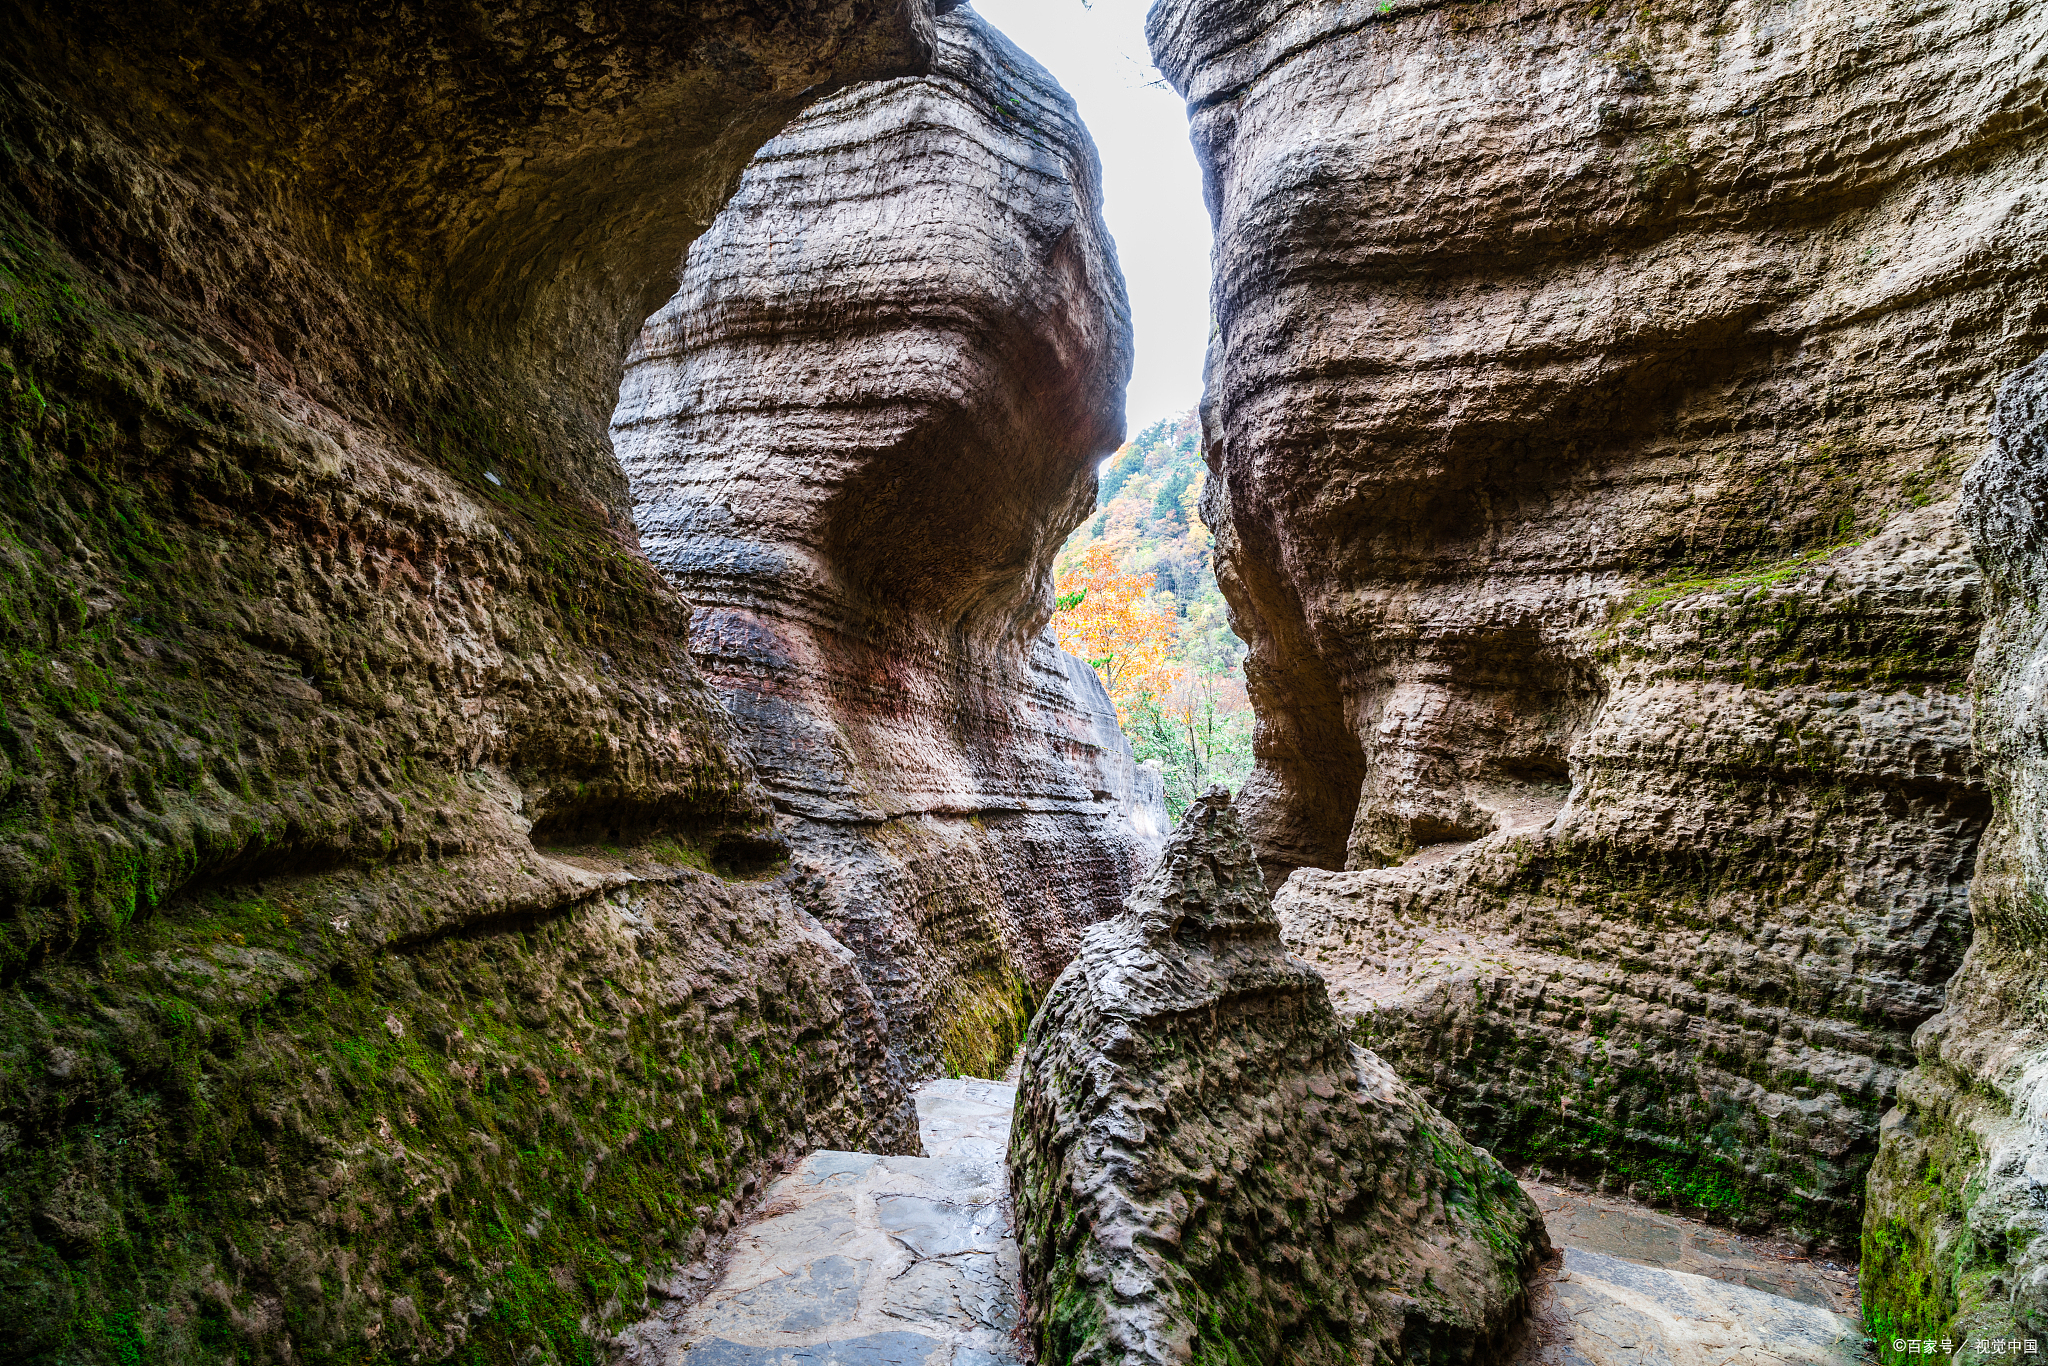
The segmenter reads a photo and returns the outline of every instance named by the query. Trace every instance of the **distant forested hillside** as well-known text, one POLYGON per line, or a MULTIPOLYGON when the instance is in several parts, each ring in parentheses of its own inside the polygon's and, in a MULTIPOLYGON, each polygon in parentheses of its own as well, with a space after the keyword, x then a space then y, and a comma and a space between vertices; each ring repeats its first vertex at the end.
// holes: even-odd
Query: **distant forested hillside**
POLYGON ((1118 452, 1101 471, 1097 512, 1070 537, 1057 559, 1058 608, 1053 621, 1063 646, 1093 664, 1108 689, 1139 758, 1159 760, 1165 772, 1168 808, 1177 820, 1193 797, 1216 781, 1237 790, 1250 771, 1251 717, 1242 679, 1243 644, 1231 631, 1211 563, 1213 539, 1198 515, 1198 499, 1207 473, 1199 450, 1199 422, 1193 412, 1153 424, 1118 452))

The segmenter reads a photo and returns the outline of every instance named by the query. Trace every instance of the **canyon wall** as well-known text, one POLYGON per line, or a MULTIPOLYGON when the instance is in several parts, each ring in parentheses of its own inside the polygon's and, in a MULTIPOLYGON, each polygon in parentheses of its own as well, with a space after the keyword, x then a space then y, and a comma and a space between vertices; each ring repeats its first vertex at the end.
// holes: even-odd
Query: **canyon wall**
POLYGON ((747 879, 773 834, 774 806, 685 652, 687 605, 640 555, 606 428, 627 347, 757 147, 806 104, 851 81, 927 70, 937 39, 923 0, 578 8, 122 5, 87 2, 0 14, 0 453, 0 1301, 0 1357, 20 1362, 505 1360, 583 1355, 700 1246, 777 1155, 808 1144, 914 1149, 914 1122, 882 1017, 854 962, 781 883, 747 879))
POLYGON ((1204 441, 1213 474, 1204 497, 1260 723, 1248 819, 1270 876, 1300 869, 1276 898, 1291 943, 1323 964, 1359 1036, 1505 1160, 1561 1168, 1737 1221, 1852 1241, 1881 1117, 1969 937, 1967 884, 1991 800, 1970 745, 1967 679, 1984 586, 1953 515, 1956 483, 1982 446, 1995 385, 2048 343, 2048 119, 2042 101, 2048 32, 2004 1, 1884 8, 1824 1, 1663 6, 1164 0, 1149 20, 1155 56, 1186 98, 1218 233, 1204 441))
POLYGON ((1994 422, 1996 445, 1965 479, 1960 511, 1986 578, 1986 625, 1974 667, 1975 739, 1994 793, 1995 815, 1984 837, 1971 893, 1975 933, 1941 1010, 1915 1034, 1920 1066, 1902 1080, 1871 1177, 1863 1243, 1863 1293, 1879 1338, 2039 1338, 2048 1328, 2048 1098, 2048 1032, 2043 1029, 2043 951, 2048 948, 2048 356, 2021 369, 2002 389, 1994 422))
POLYGON ((1042 633, 1051 611, 1050 563, 1065 535, 1093 509, 1095 465, 1120 442, 1132 344, 1122 279, 1103 223, 1095 148, 1068 98, 1043 70, 968 10, 942 18, 932 75, 866 85, 818 105, 762 150, 729 206, 692 249, 676 297, 647 323, 630 365, 612 428, 648 553, 693 605, 691 652, 746 736, 793 847, 794 894, 859 955, 907 1073, 1001 1074, 1035 1003, 1073 954, 1079 928, 1114 910, 1164 830, 1154 773, 1135 767, 1100 682, 1042 633))
POLYGON ((1347 1038, 1317 971, 1288 954, 1252 846, 1224 788, 1196 799, 1117 919, 1092 929, 1030 1028, 1009 1155, 1031 1331, 1041 1361, 1108 1366, 1168 1366, 1189 1362, 1329 1363, 1494 1360, 1528 1307, 1527 1282, 1550 1250, 1540 1213, 1507 1170, 1465 1139, 1380 1060, 1347 1038))

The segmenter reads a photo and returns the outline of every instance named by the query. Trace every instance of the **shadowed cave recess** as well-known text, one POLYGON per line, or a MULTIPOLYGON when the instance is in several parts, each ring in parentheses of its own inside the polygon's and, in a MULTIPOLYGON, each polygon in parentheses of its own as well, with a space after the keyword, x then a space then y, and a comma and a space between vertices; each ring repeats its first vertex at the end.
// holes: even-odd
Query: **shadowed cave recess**
POLYGON ((1103 683, 1048 636, 1053 555, 1095 508, 1095 468, 1121 445, 1133 333, 1093 145, 1070 97, 970 7, 938 0, 580 5, 9 3, 0 23, 0 1244, 0 1360, 46 1363, 600 1362, 666 1304, 687 1302, 767 1179, 813 1150, 917 1154, 916 1084, 1024 1065, 1010 1180, 1026 1243, 1026 1332, 1043 1361, 1484 1361, 1513 1349, 1550 1244, 1514 1173, 1547 1174, 1861 1261, 1863 1321, 1880 1339, 2048 1336, 2041 957, 2048 926, 2048 358, 2048 29, 2028 5, 1436 3, 1432 0, 1160 0, 1148 18, 1153 60, 1186 104, 1216 234, 1201 501, 1257 715, 1255 778, 1199 800, 1169 844, 1156 771, 1135 763, 1103 683))

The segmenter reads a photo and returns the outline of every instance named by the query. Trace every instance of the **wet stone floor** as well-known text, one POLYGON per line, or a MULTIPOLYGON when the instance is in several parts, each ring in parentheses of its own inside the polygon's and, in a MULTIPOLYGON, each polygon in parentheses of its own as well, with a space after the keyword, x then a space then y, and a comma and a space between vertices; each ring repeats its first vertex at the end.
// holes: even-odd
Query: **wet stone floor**
POLYGON ((1018 1314, 1019 1255, 1009 1222, 1004 1163, 1015 1088, 969 1078, 928 1083, 917 1094, 921 1138, 928 1156, 917 1158, 830 1151, 815 1152, 771 1186, 760 1209, 740 1231, 718 1287, 682 1317, 664 1366, 1020 1366, 1014 1335, 1018 1314))
POLYGON ((1855 1268, 1810 1256, 1791 1244, 1746 1237, 1720 1228, 1585 1191, 1536 1180, 1521 1183, 1542 1210, 1554 1244, 1585 1248, 1642 1264, 1698 1274, 1851 1316, 1859 1310, 1855 1268))
MULTIPOLYGON (((657 1366, 1025 1366, 1017 1335, 1019 1258, 1009 1222, 1004 1162, 1015 1087, 965 1078, 928 1083, 917 1096, 924 1158, 816 1152, 770 1186, 760 1210, 738 1232, 716 1289, 671 1321, 656 1354, 634 1360, 657 1366)), ((1854 1317, 1853 1275, 1781 1248, 1590 1194, 1528 1181, 1562 1255, 1539 1277, 1528 1327, 1510 1357, 1514 1366, 1861 1366, 1871 1360, 1854 1317)))

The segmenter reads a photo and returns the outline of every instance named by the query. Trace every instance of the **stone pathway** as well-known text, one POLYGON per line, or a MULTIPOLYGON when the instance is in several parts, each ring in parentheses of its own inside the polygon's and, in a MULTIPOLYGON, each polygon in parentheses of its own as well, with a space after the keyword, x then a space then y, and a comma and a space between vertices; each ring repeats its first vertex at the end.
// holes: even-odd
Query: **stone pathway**
POLYGON ((1617 1200, 1525 1180, 1563 1257, 1535 1286, 1530 1332, 1513 1366, 1863 1366, 1873 1362, 1857 1317, 1853 1274, 1800 1256, 1787 1246, 1768 1243, 1617 1200))
MULTIPOLYGON (((672 1324, 658 1366, 1023 1366, 1017 1339, 1019 1259, 1009 1220, 1004 1164, 1015 1086, 987 1081, 929 1082, 916 1094, 925 1158, 820 1151, 774 1183, 754 1219, 739 1232, 719 1286, 672 1324)), ((1762 1244, 1597 1196, 1529 1183, 1563 1256, 1536 1285, 1534 1312, 1512 1366, 1865 1366, 1870 1361, 1857 1320, 1833 1311, 1844 1289, 1813 1266, 1797 1267, 1762 1244)))
POLYGON ((1549 1269, 1536 1286, 1527 1341, 1512 1360, 1516 1366, 1856 1366, 1873 1361, 1856 1320, 1791 1299, 1691 1273, 1646 1266, 1565 1243, 1560 1266, 1549 1269))
POLYGON ((1642 1264, 1698 1274, 1854 1317, 1860 1308, 1854 1269, 1811 1257, 1792 1244, 1743 1236, 1724 1229, 1620 1200, 1543 1182, 1526 1180, 1521 1183, 1542 1210, 1554 1244, 1584 1248, 1642 1264))
POLYGON ((739 1235, 719 1286, 681 1319, 665 1366, 1020 1366, 1013 1335, 1019 1310, 1019 1257, 1010 1225, 1004 1162, 1015 1088, 998 1082, 954 1080, 929 1083, 916 1093, 921 1136, 928 1156, 917 1158, 817 1151, 770 1187, 763 1206, 739 1235))

